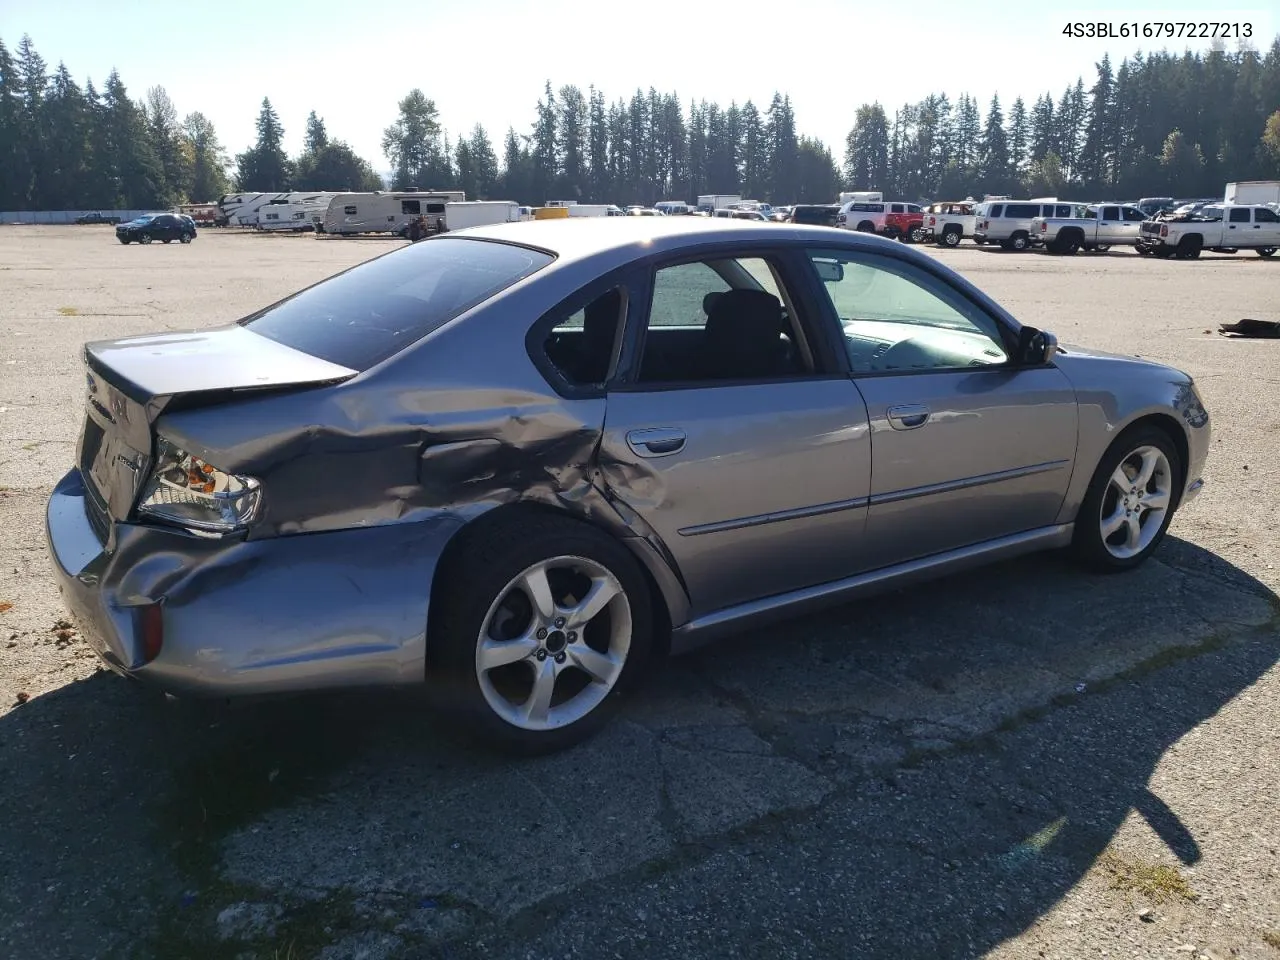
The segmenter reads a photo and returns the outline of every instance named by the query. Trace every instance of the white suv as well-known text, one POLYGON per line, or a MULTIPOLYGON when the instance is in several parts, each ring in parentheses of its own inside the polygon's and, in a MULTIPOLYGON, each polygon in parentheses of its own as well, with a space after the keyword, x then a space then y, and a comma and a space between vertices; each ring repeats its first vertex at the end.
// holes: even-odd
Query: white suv
POLYGON ((888 204, 881 202, 871 202, 849 201, 842 206, 835 223, 837 227, 861 232, 882 233, 885 227, 888 204))

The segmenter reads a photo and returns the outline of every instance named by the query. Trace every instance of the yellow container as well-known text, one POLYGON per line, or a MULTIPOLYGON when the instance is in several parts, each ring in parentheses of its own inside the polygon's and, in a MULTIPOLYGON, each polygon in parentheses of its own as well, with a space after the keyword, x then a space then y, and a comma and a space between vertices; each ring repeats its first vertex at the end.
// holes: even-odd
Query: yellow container
POLYGON ((533 210, 535 220, 556 219, 569 217, 569 211, 567 207, 541 207, 533 210))

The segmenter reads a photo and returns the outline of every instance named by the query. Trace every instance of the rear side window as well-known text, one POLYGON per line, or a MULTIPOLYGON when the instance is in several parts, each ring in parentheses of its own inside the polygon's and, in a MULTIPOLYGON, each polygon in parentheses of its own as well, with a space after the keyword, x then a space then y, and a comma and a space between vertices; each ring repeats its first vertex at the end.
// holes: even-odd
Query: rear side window
POLYGON ((454 237, 443 237, 409 246, 360 265, 320 283, 241 321, 250 330, 274 341, 360 372, 390 357, 476 305, 550 264, 554 258, 543 252, 509 244, 454 237))
POLYGON ((1229 211, 1229 222, 1238 223, 1244 222, 1245 223, 1250 222, 1250 210, 1247 208, 1234 208, 1229 211))
POLYGON ((1033 218, 1039 215, 1039 205, 1035 204, 1010 204, 1006 206, 1004 215, 1006 218, 1021 219, 1026 219, 1033 218))
POLYGON ((999 218, 1002 216, 1003 206, 1002 204, 996 204, 990 208, 988 216, 992 218, 999 218))

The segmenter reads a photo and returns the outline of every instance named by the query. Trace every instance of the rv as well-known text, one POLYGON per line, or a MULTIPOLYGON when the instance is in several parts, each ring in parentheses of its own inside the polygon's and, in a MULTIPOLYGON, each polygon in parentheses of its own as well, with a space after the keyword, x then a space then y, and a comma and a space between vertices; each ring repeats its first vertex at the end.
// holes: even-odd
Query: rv
POLYGON ((701 195, 697 197, 696 204, 697 209, 710 214, 719 209, 728 209, 734 204, 741 202, 742 198, 738 195, 701 195))
POLYGON ((1225 204, 1244 205, 1264 205, 1274 207, 1280 203, 1280 181, 1272 180, 1270 181, 1249 181, 1227 183, 1224 193, 1225 204))
POLYGON ((335 195, 329 203, 323 224, 323 231, 328 234, 348 235, 378 233, 403 234, 411 221, 419 216, 426 216, 431 227, 444 220, 446 204, 466 201, 465 193, 461 191, 380 191, 371 193, 345 193, 335 195))
POLYGON ((838 201, 841 206, 852 201, 863 203, 878 203, 883 202, 883 193, 878 191, 854 191, 850 192, 840 192, 838 201))
POLYGON ((545 204, 546 207, 569 207, 576 206, 578 202, 576 201, 547 201, 545 204))
POLYGON ((262 206, 258 210, 256 228, 263 231, 274 232, 286 231, 299 232, 314 230, 314 224, 301 204, 290 202, 273 202, 262 206))
POLYGON ((519 222, 524 219, 519 205, 513 201, 463 201, 445 203, 445 228, 450 231, 472 227, 498 223, 519 222))
POLYGON ((258 209, 263 205, 286 195, 280 192, 266 193, 245 192, 225 195, 220 198, 217 205, 221 213, 219 226, 256 226, 258 209))

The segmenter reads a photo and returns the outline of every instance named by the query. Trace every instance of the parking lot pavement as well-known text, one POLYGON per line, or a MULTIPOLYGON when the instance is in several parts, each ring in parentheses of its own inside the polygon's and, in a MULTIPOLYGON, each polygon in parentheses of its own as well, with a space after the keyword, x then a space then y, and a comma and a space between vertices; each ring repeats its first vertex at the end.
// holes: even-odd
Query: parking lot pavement
POLYGON ((963 248, 936 252, 1022 318, 1072 341, 1171 362, 1195 374, 1215 422, 1206 492, 1180 515, 1154 562, 1126 576, 1085 576, 1055 556, 996 566, 730 639, 668 666, 595 741, 559 756, 518 763, 475 753, 414 696, 358 693, 224 706, 170 702, 99 670, 63 615, 43 555, 42 498, 69 464, 82 404, 78 347, 83 340, 225 322, 395 243, 203 233, 193 246, 121 247, 97 229, 5 228, 0 241, 0 353, 0 603, 0 787, 0 956, 703 957, 1196 955, 1280 956, 1280 833, 1273 802, 1280 771, 1280 672, 1277 663, 1275 438, 1280 429, 1280 343, 1215 339, 1218 322, 1275 316, 1276 265, 1244 256, 1168 264, 1123 253, 1067 259, 963 248))

